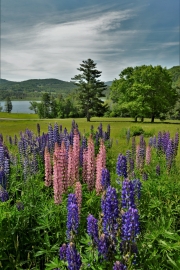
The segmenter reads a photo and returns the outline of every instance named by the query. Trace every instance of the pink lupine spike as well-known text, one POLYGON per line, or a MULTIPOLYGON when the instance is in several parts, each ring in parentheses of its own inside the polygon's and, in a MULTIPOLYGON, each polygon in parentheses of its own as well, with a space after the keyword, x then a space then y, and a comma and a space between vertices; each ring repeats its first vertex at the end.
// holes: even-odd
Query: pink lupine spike
POLYGON ((55 149, 53 157, 54 166, 53 167, 53 180, 54 196, 54 200, 56 204, 57 204, 61 203, 62 199, 62 194, 66 191, 68 186, 67 183, 67 157, 65 145, 63 140, 60 148, 58 145, 55 145, 55 149))
POLYGON ((106 164, 106 150, 103 140, 101 140, 100 145, 99 152, 96 159, 96 193, 99 194, 103 191, 103 188, 101 182, 102 173, 102 169, 105 168, 106 164))
POLYGON ((93 189, 95 185, 95 154, 94 143, 91 135, 90 138, 88 140, 87 163, 87 179, 88 191, 93 190, 93 189))
POLYGON ((149 165, 151 160, 151 147, 148 145, 146 148, 146 164, 149 165))
POLYGON ((86 183, 87 183, 87 153, 88 155, 87 149, 83 149, 83 182, 86 183))
POLYGON ((79 181, 75 183, 75 194, 77 199, 78 209, 79 216, 80 216, 82 201, 82 186, 80 182, 79 181))
POLYGON ((68 187, 72 186, 73 185, 75 172, 74 171, 74 167, 73 160, 74 162, 73 154, 73 150, 72 145, 69 146, 68 157, 68 163, 67 182, 68 187))
POLYGON ((78 131, 75 128, 74 132, 73 143, 73 155, 74 171, 74 182, 79 180, 79 162, 80 146, 80 139, 78 131))
POLYGON ((50 185, 51 187, 52 181, 52 169, 51 162, 51 158, 50 154, 48 150, 48 147, 45 147, 44 160, 45 158, 45 186, 49 187, 50 185))

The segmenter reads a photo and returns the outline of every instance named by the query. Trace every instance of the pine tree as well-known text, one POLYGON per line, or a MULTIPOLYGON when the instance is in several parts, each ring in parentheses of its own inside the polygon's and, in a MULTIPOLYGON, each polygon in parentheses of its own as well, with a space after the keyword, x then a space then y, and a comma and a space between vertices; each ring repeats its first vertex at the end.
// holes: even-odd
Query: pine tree
POLYGON ((12 110, 12 106, 13 108, 12 103, 10 97, 7 97, 4 105, 4 111, 10 113, 12 110))
POLYGON ((107 109, 106 106, 102 106, 104 102, 100 99, 105 96, 103 93, 107 86, 102 82, 98 79, 101 75, 102 72, 96 69, 96 65, 92 59, 87 59, 89 60, 84 61, 83 60, 81 65, 80 63, 80 68, 76 69, 83 73, 74 76, 76 77, 72 78, 72 80, 76 82, 73 83, 77 86, 77 90, 79 102, 81 108, 84 112, 85 116, 86 114, 87 121, 90 121, 91 116, 93 115, 97 115, 98 111, 104 111, 104 113, 107 109))

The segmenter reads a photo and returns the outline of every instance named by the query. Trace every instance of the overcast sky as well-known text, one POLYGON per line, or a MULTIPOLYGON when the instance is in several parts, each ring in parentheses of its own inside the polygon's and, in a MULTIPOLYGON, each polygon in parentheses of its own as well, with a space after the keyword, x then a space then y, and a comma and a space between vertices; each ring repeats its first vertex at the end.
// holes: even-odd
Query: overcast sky
POLYGON ((97 69, 103 72, 100 80, 107 81, 119 78, 120 71, 129 66, 150 65, 161 65, 168 68, 179 65, 179 0, 85 0, 1 0, 1 78, 16 81, 20 81, 30 79, 35 79, 54 78, 66 81, 70 81, 73 76, 79 73, 77 69, 82 61, 91 58, 97 65, 97 69))

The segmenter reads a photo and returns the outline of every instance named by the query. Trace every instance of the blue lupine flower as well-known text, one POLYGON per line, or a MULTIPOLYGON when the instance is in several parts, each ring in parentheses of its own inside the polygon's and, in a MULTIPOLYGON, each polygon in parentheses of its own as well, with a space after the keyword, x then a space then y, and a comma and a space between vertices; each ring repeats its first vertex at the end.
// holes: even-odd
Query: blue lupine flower
POLYGON ((119 210, 118 205, 118 201, 117 196, 116 189, 110 186, 107 189, 106 193, 102 199, 101 202, 101 207, 103 215, 102 220, 103 230, 104 234, 115 237, 117 232, 118 226, 119 210))
POLYGON ((141 187, 142 185, 140 180, 138 179, 133 179, 132 181, 134 189, 134 196, 139 200, 140 200, 141 192, 141 187))
POLYGON ((109 243, 108 245, 108 240, 105 234, 102 234, 100 237, 98 244, 98 250, 99 256, 103 256, 105 260, 106 258, 107 260, 108 253, 108 249, 109 243))
POLYGON ((166 163, 168 170, 170 170, 172 166, 172 164, 174 160, 175 149, 174 144, 174 142, 171 138, 168 143, 168 145, 166 151, 166 163))
POLYGON ((118 176, 124 176, 124 178, 127 178, 127 161, 126 157, 121 154, 119 154, 116 166, 116 172, 118 176))
POLYGON ((133 182, 129 180, 124 180, 122 184, 122 191, 121 195, 122 203, 122 208, 124 208, 135 207, 135 203, 134 198, 135 198, 134 187, 133 182))
POLYGON ((54 126, 53 135, 54 139, 54 143, 58 143, 59 147, 60 145, 60 139, 59 128, 57 123, 55 123, 54 126))
POLYGON ((87 232, 90 237, 92 237, 92 241, 93 240, 95 244, 98 244, 98 220, 96 218, 95 219, 93 215, 89 214, 87 218, 87 232))
POLYGON ((106 190, 110 185, 110 174, 107 168, 103 168, 102 170, 101 183, 104 190, 106 190))
POLYGON ((117 261, 114 263, 113 270, 126 270, 127 269, 125 265, 124 265, 119 261, 117 261))
POLYGON ((59 251, 59 255, 60 259, 66 261, 67 246, 65 243, 60 247, 59 251))
POLYGON ((4 170, 1 170, 0 173, 0 185, 5 189, 6 189, 7 181, 7 180, 4 170))
POLYGON ((122 242, 124 242, 129 241, 134 242, 136 237, 139 233, 140 232, 139 223, 139 219, 138 210, 135 208, 130 207, 127 212, 125 212, 122 216, 122 226, 121 230, 122 242))
POLYGON ((162 132, 160 132, 162 131, 158 132, 157 145, 157 150, 160 151, 162 150, 162 132))
POLYGON ((82 262, 81 261, 80 255, 77 251, 74 244, 72 242, 68 245, 66 253, 66 257, 68 264, 68 269, 71 270, 79 270, 81 266, 82 262))
POLYGON ((67 223, 67 238, 70 240, 73 234, 73 233, 77 233, 79 224, 79 220, 78 209, 77 200, 74 194, 69 194, 68 199, 67 210, 68 208, 67 223))
POLYGON ((148 175, 145 171, 144 173, 143 171, 142 178, 144 181, 148 180, 148 175))
POLYGON ((0 200, 3 202, 7 201, 9 199, 9 195, 7 191, 0 185, 0 200))

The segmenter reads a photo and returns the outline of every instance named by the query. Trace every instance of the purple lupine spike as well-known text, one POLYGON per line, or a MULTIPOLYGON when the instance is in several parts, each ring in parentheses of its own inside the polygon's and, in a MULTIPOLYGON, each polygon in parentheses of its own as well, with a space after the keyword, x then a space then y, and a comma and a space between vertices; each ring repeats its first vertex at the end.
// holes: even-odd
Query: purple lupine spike
POLYGON ((102 169, 101 184, 104 190, 106 190, 110 185, 110 174, 108 169, 106 168, 102 168, 102 169))
POLYGON ((76 234, 78 230, 79 225, 79 221, 78 208, 76 196, 73 194, 69 194, 68 199, 67 208, 68 212, 67 219, 67 238, 70 239, 72 238, 74 232, 76 234))
POLYGON ((4 163, 4 171, 7 178, 9 176, 10 166, 10 160, 6 157, 5 156, 4 163))
POLYGON ((60 247, 59 252, 59 256, 61 260, 66 261, 67 246, 65 243, 60 247))
POLYGON ((0 185, 0 200, 3 202, 7 201, 9 199, 9 195, 7 191, 0 185))
POLYGON ((116 172, 118 176, 124 176, 122 177, 127 178, 127 161, 126 157, 121 154, 119 154, 116 166, 116 172))
POLYGON ((54 126, 53 135, 54 139, 54 143, 58 143, 59 147, 60 145, 60 139, 59 128, 57 123, 55 123, 54 126))
POLYGON ((162 137, 162 149, 165 154, 168 144, 168 142, 170 138, 170 133, 169 132, 165 133, 167 132, 163 132, 162 137))
POLYGON ((73 145, 74 131, 71 131, 69 135, 69 139, 70 145, 73 145))
POLYGON ((109 247, 107 236, 105 234, 101 234, 100 238, 99 239, 98 246, 98 250, 99 256, 103 256, 104 259, 107 259, 108 253, 108 245, 109 247))
POLYGON ((117 196, 116 189, 110 186, 109 186, 104 196, 101 200, 101 207, 103 215, 102 220, 103 229, 103 233, 110 236, 111 234, 114 238, 115 237, 117 232, 118 226, 119 211, 118 204, 118 200, 117 196))
POLYGON ((125 270, 128 268, 119 261, 116 261, 113 266, 113 270, 125 270))
POLYGON ((3 136, 0 132, 0 142, 3 143, 3 136))
POLYGON ((98 146, 99 146, 99 139, 100 137, 98 132, 96 132, 95 137, 95 145, 98 146))
POLYGON ((54 144, 55 146, 54 140, 54 136, 53 129, 51 124, 49 124, 48 127, 48 142, 49 150, 51 153, 54 149, 54 144))
POLYGON ((124 242, 129 241, 134 242, 136 237, 140 232, 139 221, 139 217, 138 210, 135 208, 130 207, 126 213, 122 214, 122 221, 121 236, 122 242, 124 242))
POLYGON ((97 246, 98 242, 98 220, 96 218, 95 219, 93 215, 89 214, 87 218, 87 231, 88 235, 92 238, 93 241, 97 246))
POLYGON ((159 163, 156 167, 156 175, 159 176, 160 174, 160 167, 159 163))
POLYGON ((4 148, 1 142, 0 143, 0 168, 3 168, 4 164, 4 148))
POLYGON ((175 151, 174 142, 171 138, 168 143, 168 145, 166 151, 166 163, 168 171, 170 171, 171 168, 174 160, 174 155, 175 151))
POLYGON ((132 182, 134 190, 134 195, 136 199, 137 197, 138 202, 140 200, 141 192, 141 187, 142 185, 140 179, 133 179, 132 182))
POLYGON ((7 180, 4 170, 1 170, 0 173, 0 186, 1 186, 5 189, 6 189, 7 181, 7 180))
POLYGON ((76 124, 74 119, 73 118, 71 128, 72 132, 74 132, 75 127, 76 129, 76 124))
POLYGON ((127 179, 123 181, 122 186, 122 191, 121 195, 122 203, 121 201, 122 205, 122 208, 126 208, 133 207, 134 209, 135 205, 135 199, 134 201, 135 197, 134 188, 133 182, 127 179))
POLYGON ((162 131, 158 132, 157 144, 157 148, 158 152, 162 150, 162 132, 160 132, 162 131))
POLYGON ((82 262, 81 261, 80 255, 77 251, 75 247, 74 243, 71 242, 67 247, 66 256, 66 257, 68 264, 68 269, 71 270, 79 270, 81 266, 82 262))

